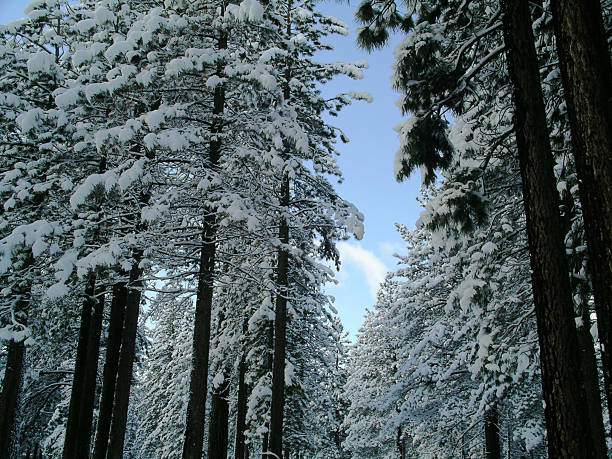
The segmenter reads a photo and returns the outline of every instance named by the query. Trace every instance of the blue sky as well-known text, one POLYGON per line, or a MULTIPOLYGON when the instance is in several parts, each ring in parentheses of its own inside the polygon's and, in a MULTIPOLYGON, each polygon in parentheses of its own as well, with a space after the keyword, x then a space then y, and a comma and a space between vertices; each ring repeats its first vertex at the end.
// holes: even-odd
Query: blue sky
POLYGON ((393 175, 393 160, 400 143, 393 127, 403 119, 394 102, 400 97, 391 87, 390 75, 394 49, 402 37, 392 37, 388 45, 382 49, 369 53, 359 48, 355 42, 356 26, 352 17, 358 2, 344 3, 326 1, 319 6, 325 14, 337 17, 349 25, 350 31, 347 37, 335 37, 329 40, 335 49, 320 55, 321 61, 344 60, 366 60, 370 67, 365 71, 363 80, 355 81, 345 77, 338 77, 323 89, 324 94, 329 95, 350 90, 369 92, 373 97, 373 103, 357 102, 343 110, 338 118, 333 118, 328 121, 341 128, 351 141, 347 144, 338 146, 342 154, 339 161, 344 177, 344 182, 338 186, 340 195, 355 204, 365 216, 365 234, 362 241, 353 240, 341 243, 342 267, 337 276, 339 284, 327 289, 336 299, 335 305, 347 330, 354 336, 362 321, 365 308, 374 304, 377 286, 384 276, 385 271, 396 268, 396 260, 391 254, 404 251, 402 241, 395 229, 395 221, 413 227, 420 211, 416 198, 419 192, 420 178, 416 173, 407 181, 397 183, 393 175))
MULTIPOLYGON (((373 103, 357 102, 342 111, 339 117, 327 120, 332 124, 342 129, 351 141, 338 147, 342 154, 339 161, 345 181, 337 186, 341 196, 355 204, 365 216, 365 234, 362 241, 350 240, 339 244, 342 260, 342 269, 337 275, 338 285, 328 287, 328 292, 335 297, 335 306, 347 330, 354 336, 362 321, 365 308, 374 304, 376 290, 386 271, 395 267, 396 261, 391 254, 402 251, 402 242, 394 227, 396 221, 412 227, 418 216, 419 208, 415 198, 418 194, 420 178, 413 175, 409 181, 397 183, 393 176, 393 157, 400 143, 392 127, 402 120, 401 114, 394 101, 400 96, 392 90, 389 78, 395 45, 399 42, 399 37, 393 37, 386 48, 369 53, 358 48, 355 42, 356 25, 353 21, 353 14, 358 2, 344 3, 327 1, 320 4, 320 9, 326 14, 338 17, 350 26, 349 36, 330 37, 329 42, 335 47, 334 51, 320 53, 320 61, 345 61, 366 60, 371 67, 364 72, 364 79, 356 81, 345 77, 338 77, 323 88, 324 95, 331 96, 339 92, 356 91, 367 91, 373 96, 373 103)), ((0 24, 23 16, 23 9, 30 0, 0 0, 0 24)))

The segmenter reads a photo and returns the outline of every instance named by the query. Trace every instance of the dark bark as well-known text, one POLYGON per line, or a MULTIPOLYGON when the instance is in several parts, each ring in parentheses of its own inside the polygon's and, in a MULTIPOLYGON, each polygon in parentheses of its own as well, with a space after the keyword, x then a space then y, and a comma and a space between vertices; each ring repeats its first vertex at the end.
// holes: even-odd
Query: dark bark
POLYGON ((236 414, 236 424, 235 451, 234 455, 236 459, 244 459, 245 455, 245 435, 247 407, 247 385, 245 380, 246 368, 245 355, 247 350, 243 350, 241 354, 240 361, 238 367, 238 388, 236 414))
POLYGON ((214 270, 216 247, 215 239, 216 233, 216 219, 214 214, 207 214, 204 220, 204 229, 202 235, 202 246, 198 279, 198 284, 194 325, 192 366, 187 414, 185 441, 182 455, 184 459, 201 458, 203 445, 209 352, 210 340, 210 328, 213 292, 214 270))
POLYGON ((589 266, 597 316, 599 336, 602 347, 602 365, 609 412, 612 420, 612 367, 611 350, 612 302, 612 161, 610 157, 612 149, 612 69, 599 0, 552 0, 551 4, 562 79, 572 135, 572 143, 579 186, 589 258, 589 266))
POLYGON ((600 391, 598 370, 593 341, 590 331, 590 313, 589 308, 584 304, 581 313, 582 321, 582 325, 577 328, 578 342, 580 353, 580 371, 586 399, 589 416, 588 415, 592 437, 591 441, 598 457, 607 457, 606 447, 605 442, 601 441, 605 436, 602 413, 602 403, 600 391))
POLYGON ((95 297, 95 291, 96 277, 94 273, 90 273, 87 278, 85 289, 85 297, 81 312, 79 334, 75 364, 66 430, 62 457, 65 459, 78 459, 79 457, 77 450, 80 443, 80 423, 81 407, 85 401, 86 392, 87 368, 89 364, 87 360, 88 356, 88 346, 90 339, 93 310, 96 302, 95 297))
MULTIPOLYGON (((202 246, 199 263, 198 281, 194 324, 192 365, 186 423, 185 437, 182 455, 183 459, 200 459, 202 455, 205 420, 205 410, 207 391, 208 363, 211 331, 211 317, 215 271, 217 220, 213 209, 206 208, 205 213, 201 240, 202 246)), ((219 85, 215 87, 214 99, 212 133, 221 133, 223 124, 222 117, 225 105, 225 85, 219 85)), ((213 135, 209 149, 209 162, 212 169, 216 168, 220 157, 222 145, 220 137, 213 135)), ((227 49, 227 35, 223 32, 218 39, 218 49, 227 49)), ((217 66, 217 74, 221 77, 223 69, 221 63, 217 66)))
MULTIPOLYGON (((272 377, 272 384, 270 430, 268 449, 278 457, 282 458, 285 393, 285 374, 287 305, 288 285, 288 252, 285 247, 281 246, 278 251, 277 260, 277 287, 278 291, 276 297, 274 325, 274 347, 272 377)), ((289 211, 290 195, 290 182, 288 176, 284 174, 281 180, 280 199, 280 205, 286 215, 289 211)), ((286 103, 290 101, 290 83, 292 76, 291 70, 292 66, 290 58, 287 59, 284 78, 283 97, 286 103)), ((284 215, 280 220, 279 229, 279 239, 282 245, 289 244, 289 228, 287 219, 284 215)), ((292 0, 287 0, 286 32, 287 38, 292 36, 291 20, 292 0)))
POLYGON ((95 459, 104 459, 106 455, 111 423, 116 381, 119 362, 124 316, 127 299, 127 289, 125 283, 119 282, 113 286, 113 293, 107 339, 100 404, 97 427, 92 458, 95 459))
POLYGON ((543 393, 546 404, 545 413, 547 428, 549 456, 556 458, 596 458, 590 439, 588 415, 579 375, 579 361, 577 340, 566 258, 553 169, 553 160, 547 130, 546 119, 528 2, 507 0, 502 3, 504 11, 503 24, 504 39, 507 48, 508 68, 514 88, 513 95, 515 107, 514 123, 522 182, 532 274, 532 284, 539 340, 543 393))
POLYGON ((269 454, 268 456, 269 448, 268 449, 269 441, 269 432, 265 432, 262 441, 262 459, 269 459, 269 454))
MULTIPOLYGON (((271 412, 270 425, 269 450, 278 457, 282 457, 283 428, 285 396, 285 376, 286 338, 288 279, 288 253, 284 245, 289 243, 289 230, 288 223, 284 217, 280 221, 279 234, 279 239, 282 245, 278 250, 277 273, 277 286, 278 290, 276 298, 274 326, 274 346, 272 380, 271 412)), ((289 178, 285 175, 282 180, 281 191, 281 206, 287 210, 289 203, 289 178)))
POLYGON ((139 250, 135 252, 127 288, 127 298, 122 335, 121 348, 116 383, 108 450, 107 451, 107 459, 121 459, 123 455, 129 401, 133 371, 133 367, 136 351, 136 339, 142 289, 143 284, 141 278, 142 271, 139 265, 142 258, 142 251, 139 250))
POLYGON ((229 378, 226 377, 219 387, 213 389, 211 401, 211 409, 209 429, 208 450, 208 454, 207 459, 227 459, 228 439, 229 413, 229 405, 228 401, 230 385, 229 378))
POLYGON ((19 403, 23 378, 23 370, 25 350, 25 346, 23 341, 18 342, 11 340, 8 344, 8 351, 5 371, 0 398, 0 457, 13 459, 12 450, 16 436, 16 414, 19 403))
POLYGON ((484 430, 485 436, 485 459, 501 459, 501 449, 499 431, 499 422, 498 409, 496 403, 490 407, 485 415, 485 426, 484 430))
POLYGON ((88 338, 85 376, 83 384, 83 392, 80 404, 79 414, 77 430, 76 457, 80 458, 89 457, 91 440, 91 430, 95 400, 97 378, 100 349, 100 339, 104 309, 104 294, 96 292, 90 326, 90 330, 88 338))

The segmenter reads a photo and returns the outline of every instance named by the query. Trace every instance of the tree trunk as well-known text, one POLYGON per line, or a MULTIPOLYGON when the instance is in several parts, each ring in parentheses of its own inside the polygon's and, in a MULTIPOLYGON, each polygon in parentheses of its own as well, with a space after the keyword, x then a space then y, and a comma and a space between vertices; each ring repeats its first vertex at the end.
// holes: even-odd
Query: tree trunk
POLYGON ((229 405, 228 401, 230 385, 229 379, 226 375, 223 381, 219 387, 213 389, 211 404, 211 409, 209 429, 208 450, 208 454, 207 459, 227 459, 228 439, 229 411, 229 405))
POLYGON ((89 356, 88 349, 88 345, 90 341, 90 336, 93 332, 92 327, 93 309, 96 302, 95 297, 95 290, 96 278, 95 274, 91 273, 87 277, 85 289, 85 297, 82 308, 80 322, 79 335, 75 363, 67 423, 62 456, 65 459, 78 459, 79 457, 77 449, 80 442, 79 436, 81 432, 81 407, 85 404, 86 390, 87 390, 86 383, 89 363, 87 360, 89 356))
POLYGON ((104 459, 107 452, 115 391, 115 387, 119 362, 124 316, 127 299, 127 288, 125 283, 121 282, 114 285, 106 349, 106 354, 103 375, 102 389, 98 420, 92 459, 104 459))
MULTIPOLYGON (((287 305, 288 285, 288 252, 285 247, 281 246, 278 251, 277 260, 277 290, 274 325, 274 346, 272 380, 271 411, 269 444, 268 449, 279 458, 282 458, 283 430, 285 395, 285 376, 286 338, 287 305)), ((287 175, 283 174, 280 193, 280 205, 285 213, 280 219, 279 232, 279 239, 282 245, 289 244, 289 228, 286 216, 289 210, 290 196, 290 181, 287 175)), ((288 57, 285 71, 284 80, 283 97, 286 103, 290 100, 291 62, 288 57)), ((292 36, 291 20, 292 0, 287 0, 286 32, 287 38, 292 36)))
POLYGON ((24 341, 17 342, 11 339, 8 344, 8 352, 5 371, 0 398, 0 457, 12 459, 15 458, 13 449, 16 436, 16 414, 20 399, 21 388, 23 380, 23 372, 25 349, 24 341))
POLYGON ((605 435, 602 413, 602 403, 599 384, 599 377, 597 369, 597 364, 592 337, 590 331, 590 312, 588 307, 583 304, 581 313, 582 321, 581 326, 577 327, 578 343, 580 351, 580 368, 589 416, 590 430, 593 437, 591 441, 598 457, 607 457, 606 447, 605 442, 600 441, 605 435))
MULTIPOLYGON (((24 337, 21 341, 10 340, 7 345, 6 365, 0 395, 0 458, 17 459, 14 448, 18 446, 15 443, 18 435, 17 422, 17 412, 21 401, 25 354, 24 337)), ((25 328, 28 320, 28 308, 31 295, 30 285, 26 282, 17 282, 16 299, 16 306, 14 312, 15 319, 25 328)), ((32 265, 32 258, 27 254, 22 266, 25 270, 32 265)))
MULTIPOLYGON (((265 358, 265 367, 270 375, 272 373, 273 365, 274 339, 274 325, 272 321, 268 320, 266 325, 267 325, 266 331, 267 337, 267 346, 265 358)), ((267 426, 268 428, 265 432, 262 441, 262 459, 268 459, 267 452, 268 454, 269 440, 269 419, 267 426)))
POLYGON ((142 289, 143 284, 141 278, 142 271, 139 265, 142 258, 142 251, 137 250, 134 255, 134 259, 130 273, 129 283, 127 287, 127 299, 122 334, 122 338, 112 415, 109 446, 107 452, 107 459, 122 459, 126 429, 129 401, 136 347, 136 339, 142 289))
POLYGON ((405 459, 406 456, 405 451, 405 447, 404 442, 402 437, 402 433, 401 426, 397 428, 396 437, 396 445, 398 452, 398 458, 401 459, 405 459))
POLYGON ((268 456, 269 450, 269 432, 265 432, 262 441, 262 459, 269 459, 269 454, 268 456))
MULTIPOLYGON (((287 311, 288 277, 288 253, 284 245, 289 243, 289 228, 285 217, 282 216, 279 229, 279 239, 282 245, 278 251, 277 274, 277 286, 278 290, 276 298, 274 328, 274 347, 272 381, 271 412, 269 446, 269 450, 280 458, 282 457, 283 428, 285 388, 286 329, 287 311)), ((289 178, 285 175, 282 180, 281 193, 281 206, 288 211, 289 199, 289 178)))
POLYGON ((545 413, 547 428, 549 456, 556 458, 596 458, 590 439, 588 415, 578 370, 579 364, 577 340, 566 258, 558 206, 558 199, 553 172, 553 160, 547 130, 544 106, 528 2, 507 0, 502 2, 504 11, 503 22, 504 39, 507 48, 508 68, 514 88, 514 123, 521 173, 532 273, 532 284, 539 340, 543 393, 546 404, 545 413))
POLYGON ((244 459, 245 455, 245 436, 247 405, 247 385, 245 381, 246 368, 245 355, 247 350, 243 350, 241 354, 238 370, 238 389, 236 415, 236 426, 235 449, 235 459, 244 459))
POLYGON ((91 435, 91 430, 97 382, 98 365, 100 350, 100 337, 101 333, 105 299, 104 294, 96 292, 96 296, 94 299, 94 306, 90 324, 90 329, 87 346, 87 355, 86 359, 87 365, 83 386, 83 392, 79 412, 79 424, 77 428, 77 440, 75 449, 76 457, 81 458, 89 457, 90 453, 91 435))
POLYGON ((499 420, 497 404, 495 402, 488 410, 485 416, 485 426, 484 430, 485 436, 485 459, 501 459, 501 452, 499 430, 499 420))
MULTIPOLYGON (((211 328, 211 317, 215 271, 216 244, 217 224, 214 209, 206 208, 203 224, 202 239, 202 246, 199 264, 198 281, 194 324, 192 368, 190 382, 189 398, 187 410, 186 427, 182 459, 200 459, 202 455, 205 420, 205 411, 207 391, 208 364, 211 328)), ((223 125, 222 115, 225 107, 225 88, 223 84, 215 86, 213 114, 213 121, 211 129, 212 134, 221 133, 223 125)), ((219 136, 214 136, 210 143, 209 152, 210 168, 216 168, 220 157, 222 144, 219 136)), ((223 31, 218 40, 218 49, 227 49, 227 36, 223 31)), ((222 77, 223 67, 220 62, 217 67, 217 74, 222 77)))
POLYGON ((603 22, 600 0, 552 0, 551 4, 562 79, 572 135, 572 142, 580 193, 589 258, 589 266, 597 316, 599 336, 602 347, 602 363, 604 374, 605 389, 610 416, 612 420, 612 345, 611 341, 612 311, 612 161, 610 157, 612 150, 612 68, 603 22))

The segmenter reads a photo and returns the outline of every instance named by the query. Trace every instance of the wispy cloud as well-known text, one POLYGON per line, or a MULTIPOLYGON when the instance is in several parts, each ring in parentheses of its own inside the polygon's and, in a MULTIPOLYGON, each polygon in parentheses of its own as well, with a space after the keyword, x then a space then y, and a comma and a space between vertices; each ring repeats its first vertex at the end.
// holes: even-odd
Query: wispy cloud
POLYGON ((384 278, 388 270, 384 263, 371 251, 363 248, 358 245, 343 241, 337 244, 343 265, 353 264, 363 274, 373 299, 376 299, 376 295, 380 285, 384 278))
POLYGON ((391 242, 386 241, 382 242, 379 242, 379 246, 381 250, 385 255, 392 256, 395 254, 399 254, 405 252, 405 244, 398 242, 391 242))

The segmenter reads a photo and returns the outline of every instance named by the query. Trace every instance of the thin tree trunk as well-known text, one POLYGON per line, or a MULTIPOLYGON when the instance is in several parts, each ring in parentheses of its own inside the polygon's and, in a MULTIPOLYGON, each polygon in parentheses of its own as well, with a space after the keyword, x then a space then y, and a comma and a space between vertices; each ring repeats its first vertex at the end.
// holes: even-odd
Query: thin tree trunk
POLYGON ((401 459, 405 459, 406 456, 404 442, 402 436, 402 431, 401 426, 397 428, 396 437, 396 445, 398 452, 398 458, 401 459))
MULTIPOLYGON (((285 246, 289 243, 289 228, 286 215, 289 211, 290 195, 290 184, 289 177, 283 172, 280 193, 280 205, 285 214, 280 218, 279 233, 279 238, 281 245, 278 250, 277 261, 277 290, 274 324, 274 346, 272 380, 271 410, 269 444, 268 449, 279 458, 282 458, 285 391, 286 328, 287 314, 288 276, 288 252, 285 246)), ((286 65, 283 95, 286 104, 290 100, 291 62, 289 58, 286 65)), ((288 38, 291 37, 292 30, 291 25, 291 18, 292 0, 287 0, 286 33, 288 38)))
POLYGON ((579 186, 589 258, 589 265, 601 344, 605 389, 610 417, 612 420, 612 345, 611 341, 612 311, 612 159, 612 67, 602 17, 600 0, 552 0, 551 4, 562 79, 571 129, 573 150, 579 186))
MULTIPOLYGON (((202 236, 202 246, 199 263, 198 282, 194 325, 192 367, 187 412, 185 436, 182 455, 183 459, 198 459, 202 457, 207 389, 208 364, 211 328, 211 317, 215 271, 217 223, 214 209, 206 208, 204 218, 202 236)), ((225 88, 223 84, 215 86, 213 114, 213 124, 211 130, 213 134, 222 132, 223 124, 222 117, 225 105, 225 88)), ((220 157, 222 144, 219 136, 214 136, 210 143, 209 154, 210 167, 214 169, 217 165, 220 157)), ((223 31, 218 40, 218 49, 227 49, 227 36, 223 31)), ((220 62, 217 68, 217 74, 221 77, 223 69, 220 62)))
POLYGON ((127 299, 127 288, 125 282, 119 282, 113 286, 113 293, 108 331, 102 387, 101 399, 92 459, 104 459, 107 452, 110 429, 111 423, 116 381, 118 368, 124 317, 127 299))
MULTIPOLYGON (((289 228, 285 217, 282 217, 279 229, 279 239, 282 245, 278 251, 277 276, 277 284, 278 292, 276 298, 274 328, 274 347, 272 381, 271 412, 269 446, 269 450, 280 458, 282 454, 284 410, 285 398, 285 376, 286 338, 288 279, 288 253, 284 245, 289 243, 289 228)), ((282 180, 281 193, 281 206, 287 210, 289 203, 289 178, 285 175, 282 180)))
POLYGON ((62 457, 65 459, 79 459, 77 448, 79 442, 81 406, 84 404, 85 396, 87 373, 88 359, 88 344, 90 340, 92 318, 95 301, 95 290, 96 278, 95 274, 91 273, 87 277, 85 289, 85 297, 82 308, 80 322, 79 334, 75 364, 66 430, 63 448, 63 453, 62 457))
POLYGON ((235 459, 244 459, 245 455, 245 435, 247 407, 247 385, 245 380, 246 368, 245 356, 247 350, 243 349, 241 353, 240 361, 238 367, 238 392, 237 397, 236 420, 235 454, 235 459))
POLYGON ((129 283, 127 287, 127 300, 123 325, 121 346, 112 417, 109 446, 107 452, 107 459, 122 459, 127 421, 128 409, 136 347, 136 339, 142 289, 143 284, 141 278, 142 271, 139 265, 142 258, 142 251, 137 250, 134 255, 134 259, 130 273, 129 283))
POLYGON ((8 351, 5 371, 0 398, 0 456, 11 459, 15 457, 12 449, 15 445, 16 431, 16 418, 17 408, 19 404, 23 375, 25 348, 24 342, 11 340, 8 344, 8 351))
POLYGON ((268 456, 269 450, 269 432, 265 432, 262 441, 262 459, 269 459, 269 454, 268 456))
POLYGON ((501 449, 499 431, 499 420, 497 404, 495 402, 494 405, 490 407, 485 415, 485 426, 484 430, 485 436, 485 459, 501 459, 501 449))
POLYGON ((553 160, 547 130, 544 106, 528 2, 507 0, 502 3, 504 11, 503 22, 504 39, 507 48, 508 68, 514 87, 514 100, 515 106, 514 123, 521 173, 532 273, 532 284, 539 340, 543 393, 546 405, 545 412, 547 428, 549 456, 556 458, 596 458, 590 439, 588 415, 578 370, 579 366, 578 350, 573 307, 570 296, 568 271, 558 206, 558 199, 553 172, 553 160))
POLYGON ((89 457, 91 440, 91 430, 95 400, 99 356, 100 352, 100 339, 104 309, 104 304, 105 298, 103 293, 99 294, 96 292, 90 326, 90 330, 88 338, 85 376, 83 384, 83 392, 79 412, 79 424, 77 427, 77 441, 75 449, 76 457, 81 458, 89 457))

